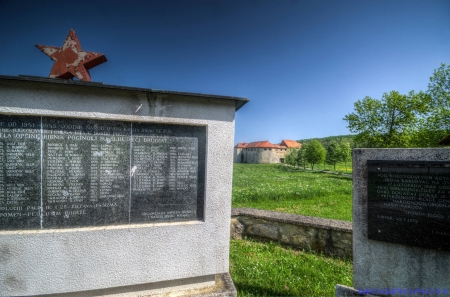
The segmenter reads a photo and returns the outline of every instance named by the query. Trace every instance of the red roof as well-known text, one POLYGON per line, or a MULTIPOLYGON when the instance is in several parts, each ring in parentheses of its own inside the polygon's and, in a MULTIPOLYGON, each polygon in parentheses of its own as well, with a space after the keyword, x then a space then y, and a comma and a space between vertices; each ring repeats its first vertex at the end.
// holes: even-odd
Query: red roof
POLYGON ((279 144, 282 146, 286 146, 288 148, 301 148, 302 145, 296 141, 292 140, 281 140, 283 141, 279 144))
POLYGON ((234 147, 237 148, 243 148, 247 147, 248 143, 244 142, 243 143, 239 143, 234 147))
POLYGON ((294 140, 284 140, 279 144, 273 144, 271 143, 267 140, 263 141, 258 141, 249 143, 243 142, 244 143, 239 143, 234 147, 237 148, 273 148, 278 149, 297 148, 301 148, 302 146, 301 144, 294 140))
POLYGON ((277 144, 272 144, 267 140, 265 141, 259 141, 250 143, 245 147, 248 148, 284 148, 277 144))

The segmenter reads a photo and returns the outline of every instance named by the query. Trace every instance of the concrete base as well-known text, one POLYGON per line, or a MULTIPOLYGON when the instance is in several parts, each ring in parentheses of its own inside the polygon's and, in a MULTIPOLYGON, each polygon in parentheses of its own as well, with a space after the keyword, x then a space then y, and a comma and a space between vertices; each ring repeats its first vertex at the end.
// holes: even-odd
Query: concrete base
POLYGON ((335 287, 336 297, 346 297, 363 296, 367 297, 374 296, 385 296, 383 295, 379 295, 365 294, 359 293, 359 291, 351 287, 346 286, 337 284, 335 287))
POLYGON ((189 296, 208 297, 236 297, 237 295, 232 279, 228 273, 197 277, 187 279, 167 281, 162 282, 130 286, 118 287, 99 290, 65 293, 62 294, 38 295, 35 296, 50 297, 123 297, 155 297, 159 296, 170 297, 185 297, 189 296))

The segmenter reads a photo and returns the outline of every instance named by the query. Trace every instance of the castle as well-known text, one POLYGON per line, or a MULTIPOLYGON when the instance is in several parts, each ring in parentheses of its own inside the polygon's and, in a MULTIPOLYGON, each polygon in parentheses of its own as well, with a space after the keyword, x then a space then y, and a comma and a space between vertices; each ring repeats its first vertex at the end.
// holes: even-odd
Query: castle
POLYGON ((290 149, 296 149, 301 148, 301 144, 293 140, 284 140, 279 144, 272 144, 268 140, 264 141, 260 141, 248 143, 238 143, 234 148, 234 163, 283 163, 286 155, 290 149))

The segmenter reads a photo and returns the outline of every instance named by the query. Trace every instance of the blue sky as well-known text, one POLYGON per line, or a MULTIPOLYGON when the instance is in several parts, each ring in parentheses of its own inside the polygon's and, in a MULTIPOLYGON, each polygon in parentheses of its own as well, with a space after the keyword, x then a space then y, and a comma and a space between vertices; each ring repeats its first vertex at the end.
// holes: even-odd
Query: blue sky
POLYGON ((252 100, 237 112, 235 142, 266 140, 277 143, 284 139, 299 139, 350 134, 342 117, 353 111, 354 102, 367 96, 380 99, 383 93, 395 90, 404 93, 426 89, 431 75, 441 62, 450 64, 450 0, 307 0, 189 1, 185 0, 173 1, 36 1, 0 0, 0 75, 23 75, 48 76, 53 62, 36 48, 35 44, 61 46, 71 27, 75 30, 84 50, 104 53, 109 61, 89 71, 93 79, 108 84, 177 91, 245 97, 252 100))

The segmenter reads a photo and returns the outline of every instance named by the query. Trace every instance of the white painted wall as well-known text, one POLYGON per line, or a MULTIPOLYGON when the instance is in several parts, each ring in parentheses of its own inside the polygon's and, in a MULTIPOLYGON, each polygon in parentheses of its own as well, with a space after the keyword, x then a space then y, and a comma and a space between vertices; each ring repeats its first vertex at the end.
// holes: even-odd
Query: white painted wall
POLYGON ((92 290, 149 283, 211 275, 228 272, 229 240, 233 151, 235 104, 234 100, 197 96, 104 88, 99 87, 4 79, 0 78, 0 114, 58 116, 161 123, 169 123, 189 125, 203 125, 207 127, 206 181, 205 190, 205 221, 112 226, 89 228, 57 229, 0 232, 0 296, 18 295, 22 296, 92 290))

